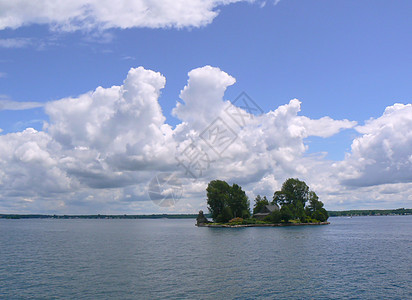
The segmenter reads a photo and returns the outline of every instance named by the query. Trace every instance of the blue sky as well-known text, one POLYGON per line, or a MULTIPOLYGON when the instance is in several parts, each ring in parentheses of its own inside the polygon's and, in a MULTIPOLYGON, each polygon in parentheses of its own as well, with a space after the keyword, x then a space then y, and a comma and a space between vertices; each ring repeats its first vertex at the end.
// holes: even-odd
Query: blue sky
MULTIPOLYGON (((172 22, 163 26, 128 23, 125 30, 118 27, 128 16, 121 16, 110 25, 96 20, 90 27, 80 22, 79 28, 66 29, 63 25, 65 10, 59 11, 63 16, 57 21, 51 17, 36 18, 35 9, 32 16, 19 11, 19 7, 8 11, 0 0, 0 101, 11 104, 32 102, 45 103, 68 97, 77 97, 100 86, 104 88, 122 85, 130 69, 141 66, 148 70, 160 72, 167 80, 158 100, 167 124, 172 128, 184 121, 172 113, 181 91, 188 82, 188 71, 209 65, 220 69, 236 79, 236 83, 226 87, 224 99, 233 100, 244 90, 267 113, 297 97, 302 103, 299 115, 315 120, 328 116, 334 120, 350 120, 362 126, 369 119, 379 120, 386 108, 398 103, 411 104, 412 80, 412 20, 410 16, 412 5, 411 1, 301 1, 283 0, 276 3, 270 1, 249 3, 243 2, 216 6, 217 1, 209 1, 217 15, 202 23, 195 20, 191 24, 178 26, 172 22), (19 17, 22 24, 7 23, 7 16, 19 17)), ((301 157, 310 157, 326 151, 324 160, 344 163, 345 156, 350 154, 353 140, 369 133, 360 132, 352 125, 325 138, 323 134, 304 136, 301 141, 308 147, 301 157)), ((27 109, 0 109, 0 121, 1 135, 20 132, 29 127, 45 133, 43 121, 51 122, 43 107, 27 109)), ((364 203, 355 201, 344 203, 330 201, 330 208, 394 207, 411 203, 409 199, 400 198, 395 202, 383 202, 381 193, 364 203)), ((158 212, 156 207, 147 206, 133 210, 129 207, 122 209, 116 205, 107 207, 108 211, 158 212)), ((392 175, 390 180, 383 180, 384 184, 406 184, 409 190, 410 177, 392 175)), ((412 153, 408 139, 401 148, 400 161, 412 153)), ((171 19, 180 20, 186 17, 178 12, 171 19)), ((32 210, 48 210, 40 206, 32 210)), ((301 176, 297 171, 290 176, 301 176)), ((405 171, 412 171, 410 164, 405 171)), ((382 138, 382 150, 386 147, 382 138)), ((282 178, 276 178, 276 186, 282 178)))

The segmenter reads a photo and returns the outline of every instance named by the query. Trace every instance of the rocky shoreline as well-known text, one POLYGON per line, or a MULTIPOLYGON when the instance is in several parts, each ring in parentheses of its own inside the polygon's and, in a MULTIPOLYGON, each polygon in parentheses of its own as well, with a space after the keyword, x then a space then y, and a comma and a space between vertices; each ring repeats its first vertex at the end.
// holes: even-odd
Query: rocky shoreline
POLYGON ((327 225, 331 223, 329 222, 319 222, 315 223, 286 223, 266 224, 243 224, 239 225, 221 224, 211 224, 205 223, 195 224, 196 226, 201 227, 222 228, 229 228, 250 227, 277 227, 294 226, 315 225, 327 225))

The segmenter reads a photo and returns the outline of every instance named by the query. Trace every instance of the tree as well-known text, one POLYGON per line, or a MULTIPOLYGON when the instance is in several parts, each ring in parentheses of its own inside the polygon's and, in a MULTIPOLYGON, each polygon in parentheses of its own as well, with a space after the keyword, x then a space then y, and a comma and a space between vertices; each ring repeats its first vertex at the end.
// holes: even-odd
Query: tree
POLYGON ((211 213, 213 220, 217 220, 218 216, 222 214, 224 208, 227 204, 228 199, 229 195, 230 186, 225 181, 217 180, 212 180, 208 185, 207 190, 206 188, 207 194, 207 200, 208 208, 211 213))
POLYGON ((276 191, 274 194, 272 203, 277 204, 283 207, 283 206, 287 205, 290 212, 293 218, 297 218, 304 222, 306 218, 306 215, 304 210, 305 204, 308 200, 310 191, 308 187, 305 182, 298 180, 300 179, 289 178, 284 182, 280 191, 276 191))
POLYGON ((262 199, 260 195, 257 195, 256 199, 255 197, 255 202, 253 210, 253 214, 259 213, 261 210, 265 205, 269 205, 269 201, 267 199, 265 195, 262 199))
POLYGON ((211 213, 213 220, 220 222, 227 222, 234 217, 250 218, 250 213, 249 209, 250 205, 248 198, 245 193, 239 185, 235 184, 231 186, 225 181, 217 180, 212 180, 208 185, 207 190, 207 200, 208 208, 211 213))
POLYGON ((315 192, 311 191, 309 195, 309 204, 305 209, 306 214, 312 218, 321 222, 323 222, 327 220, 329 216, 327 212, 323 207, 324 205, 319 199, 315 192))
POLYGON ((275 204, 279 206, 279 207, 286 203, 285 193, 284 195, 282 192, 283 191, 276 191, 274 194, 272 204, 275 204))
POLYGON ((288 222, 293 218, 293 215, 290 208, 290 205, 285 205, 281 207, 280 212, 280 216, 281 220, 282 220, 287 223, 288 222))
POLYGON ((231 209, 234 217, 248 218, 250 217, 250 213, 249 209, 250 205, 248 198, 246 194, 239 185, 235 184, 233 184, 229 191, 228 204, 228 205, 231 209))
POLYGON ((272 223, 280 223, 282 219, 282 216, 280 210, 276 210, 271 213, 270 214, 269 216, 265 217, 264 221, 268 221, 272 223))
POLYGON ((221 214, 217 217, 216 221, 220 223, 225 223, 229 222, 229 220, 233 219, 233 214, 231 208, 229 206, 225 206, 221 214))
POLYGON ((299 203, 305 204, 307 202, 309 194, 309 188, 305 182, 298 180, 300 179, 289 178, 283 183, 281 191, 274 193, 274 199, 276 195, 279 199, 280 204, 291 204, 295 206, 299 203))
POLYGON ((315 192, 311 191, 304 181, 300 181, 299 179, 289 178, 284 182, 280 191, 276 191, 274 194, 272 203, 277 204, 281 206, 281 214, 284 221, 287 215, 292 219, 298 219, 302 222, 307 222, 307 216, 320 221, 328 219, 328 212, 323 207, 323 203, 319 199, 315 192), (282 208, 285 211, 282 213, 282 208))
POLYGON ((327 211, 323 208, 317 211, 316 211, 311 215, 312 219, 322 222, 324 222, 328 219, 328 215, 327 211))

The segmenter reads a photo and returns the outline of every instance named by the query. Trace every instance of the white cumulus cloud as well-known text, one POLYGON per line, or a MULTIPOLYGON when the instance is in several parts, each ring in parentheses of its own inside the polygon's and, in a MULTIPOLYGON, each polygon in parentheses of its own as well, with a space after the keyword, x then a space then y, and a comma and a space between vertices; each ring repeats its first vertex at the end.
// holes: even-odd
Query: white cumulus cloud
MULTIPOLYGON (((342 204, 367 206, 374 202, 389 206, 388 195, 397 202, 411 190, 412 140, 411 105, 396 104, 386 109, 382 117, 367 121, 365 125, 354 128, 363 135, 354 140, 351 153, 341 162, 328 161, 322 156, 307 155, 306 138, 312 136, 327 138, 343 130, 354 127, 357 123, 347 120, 335 120, 329 117, 313 119, 300 115, 301 101, 294 99, 268 112, 254 115, 224 99, 225 90, 235 83, 235 78, 216 67, 207 66, 189 71, 187 84, 183 88, 173 113, 181 122, 173 129, 167 122, 158 101, 167 79, 161 74, 141 67, 130 69, 122 86, 100 87, 88 93, 47 103, 44 109, 49 118, 42 131, 29 128, 21 132, 0 135, 0 210, 6 212, 31 212, 36 211, 68 213, 121 213, 164 212, 166 208, 160 208, 150 201, 147 191, 149 182, 159 172, 176 173, 183 185, 183 197, 174 208, 168 208, 166 212, 192 212, 205 208, 204 194, 207 182, 213 179, 221 179, 241 184, 252 198, 258 193, 270 198, 286 178, 295 177, 305 180, 321 197, 325 204, 336 207, 342 204), (380 184, 379 189, 370 190, 371 184, 380 184), (202 154, 206 156, 196 156, 195 148, 202 154), (195 179, 188 170, 197 174, 195 179)), ((2 101, 3 108, 23 109, 31 106, 2 101)))
POLYGON ((356 130, 362 135, 354 140, 351 147, 351 153, 349 153, 343 162, 335 165, 339 172, 342 182, 348 185, 355 186, 368 186, 392 183, 412 182, 412 104, 398 104, 386 108, 382 116, 376 119, 368 120, 365 125, 356 127, 356 130))
POLYGON ((164 123, 165 119, 158 102, 160 91, 165 86, 165 78, 160 74, 140 67, 130 70, 122 86, 114 86, 110 88, 99 87, 95 91, 84 94, 76 98, 69 98, 49 103, 46 107, 46 112, 50 117, 50 124, 46 124, 45 128, 52 138, 61 145, 66 156, 64 160, 64 168, 70 174, 81 179, 86 185, 96 188, 127 186, 133 184, 139 177, 133 172, 165 168, 175 163, 169 149, 173 149, 172 131, 170 126, 164 123))
POLYGON ((1 194, 0 198, 15 197, 19 198, 24 197, 51 197, 57 194, 71 191, 71 180, 61 168, 59 164, 59 145, 55 143, 47 133, 41 132, 28 128, 22 132, 6 134, 0 136, 0 180, 1 194))
MULTIPOLYGON (((94 28, 106 29, 111 28, 123 28, 142 27, 157 28, 174 27, 178 28, 187 27, 198 27, 206 25, 212 22, 219 12, 219 7, 244 0, 142 0, 130 1, 122 0, 118 1, 100 0, 41 0, 37 1, 25 0, 0 0, 0 29, 15 28, 31 24, 46 24, 56 29, 67 31, 82 29, 88 30, 94 28)), ((250 0, 246 2, 254 2, 250 0)))

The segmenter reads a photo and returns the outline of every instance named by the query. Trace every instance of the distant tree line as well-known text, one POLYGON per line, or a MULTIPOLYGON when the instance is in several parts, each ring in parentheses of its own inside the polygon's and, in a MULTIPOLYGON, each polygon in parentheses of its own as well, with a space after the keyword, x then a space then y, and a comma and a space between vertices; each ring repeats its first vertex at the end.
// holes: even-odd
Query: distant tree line
MULTIPOLYGON (((0 219, 48 219, 52 218, 57 219, 160 219, 164 218, 171 219, 196 219, 197 214, 162 214, 140 215, 129 215, 125 214, 121 215, 107 215, 103 214, 91 215, 54 215, 32 214, 0 214, 0 219)), ((206 215, 206 217, 211 217, 210 215, 206 215)))
POLYGON ((334 217, 339 216, 364 216, 385 215, 408 215, 412 214, 412 209, 398 208, 400 209, 373 210, 357 210, 335 211, 328 211, 329 215, 334 217))

